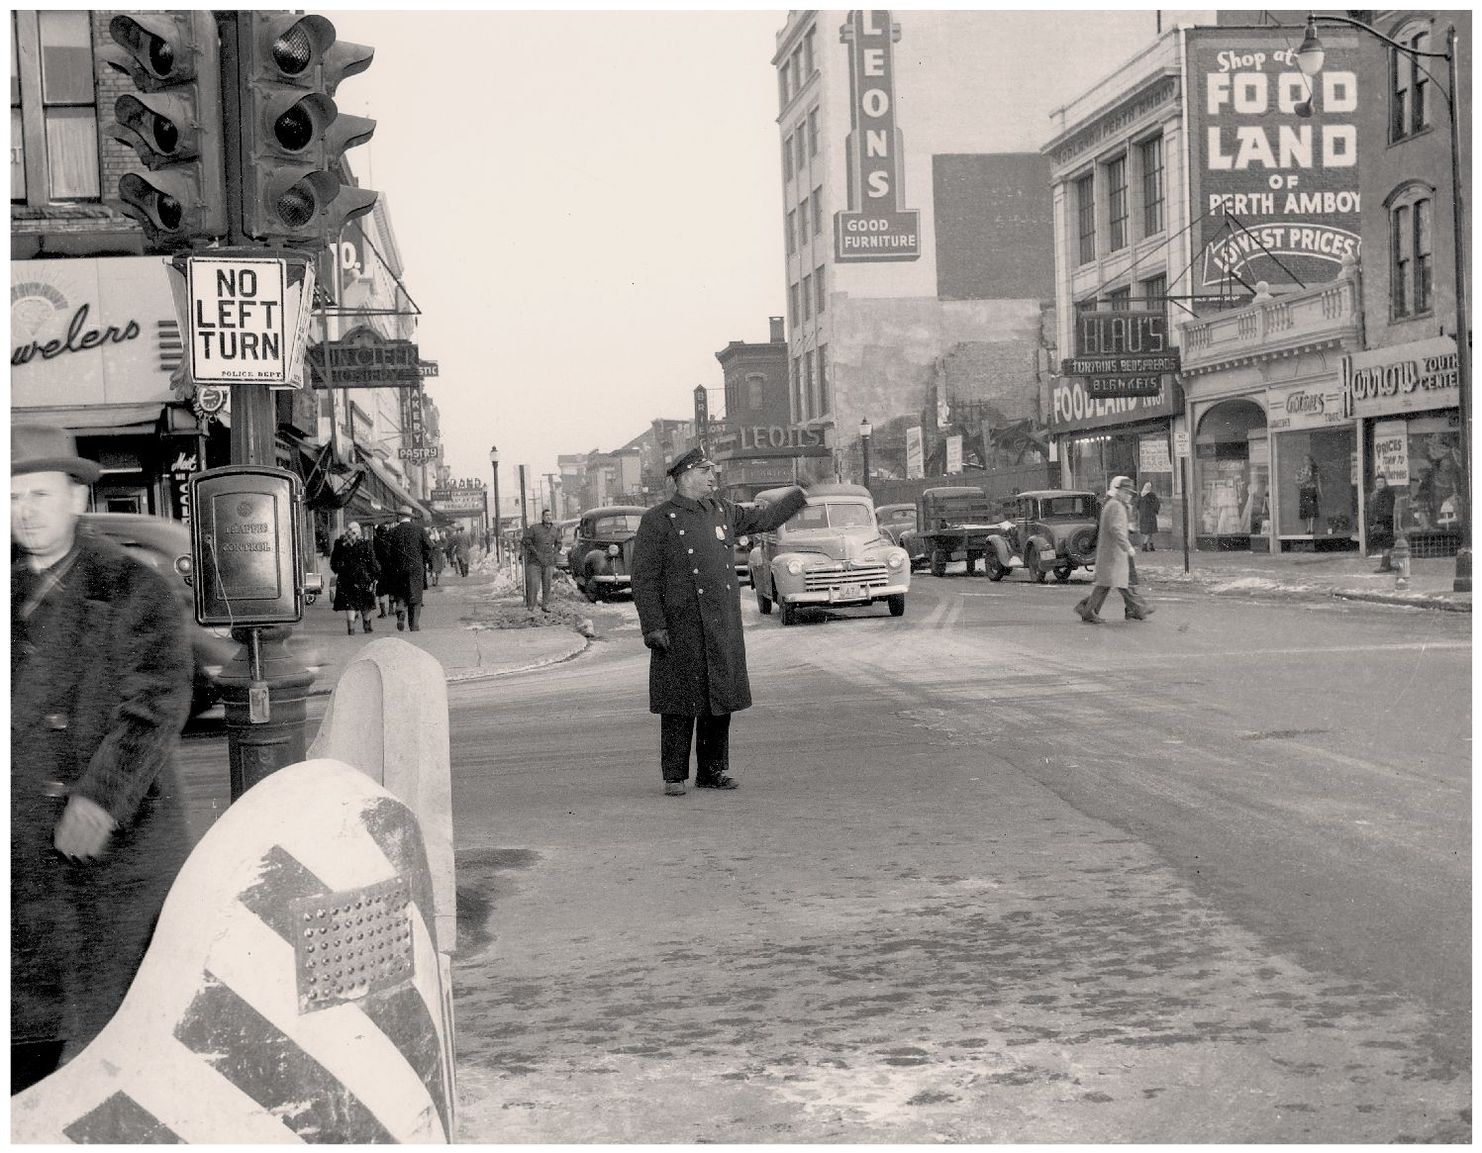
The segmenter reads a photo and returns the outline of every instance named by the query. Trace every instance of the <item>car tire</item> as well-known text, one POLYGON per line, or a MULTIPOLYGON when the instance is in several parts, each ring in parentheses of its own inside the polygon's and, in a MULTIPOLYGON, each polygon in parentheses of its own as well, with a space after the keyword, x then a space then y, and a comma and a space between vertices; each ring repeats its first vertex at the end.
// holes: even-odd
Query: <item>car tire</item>
POLYGON ((589 602, 594 603, 598 602, 601 598, 600 592, 594 581, 589 580, 580 584, 581 590, 589 602))
POLYGON ((941 577, 945 576, 946 565, 947 561, 945 551, 941 549, 933 549, 930 555, 930 570, 932 575, 936 577, 941 577))
POLYGON ((986 558, 985 571, 989 580, 995 582, 1000 581, 1011 571, 1001 563, 996 555, 991 554, 986 558))
POLYGON ((887 597, 887 603, 890 615, 893 617, 900 617, 904 615, 906 606, 906 598, 905 594, 894 594, 887 597))
POLYGON ((1054 570, 1054 574, 1056 581, 1063 584, 1068 582, 1073 570, 1073 566, 1068 564, 1063 564, 1058 566, 1054 570))
POLYGON ((1045 583, 1049 573, 1040 566, 1038 550, 1033 545, 1026 548, 1024 558, 1025 566, 1035 583, 1045 583))
POLYGON ((780 622, 783 627, 795 625, 797 617, 797 611, 795 606, 783 600, 778 600, 777 604, 780 622))
POLYGON ((761 591, 760 586, 754 585, 754 589, 759 612, 763 615, 770 615, 772 611, 773 601, 761 591))

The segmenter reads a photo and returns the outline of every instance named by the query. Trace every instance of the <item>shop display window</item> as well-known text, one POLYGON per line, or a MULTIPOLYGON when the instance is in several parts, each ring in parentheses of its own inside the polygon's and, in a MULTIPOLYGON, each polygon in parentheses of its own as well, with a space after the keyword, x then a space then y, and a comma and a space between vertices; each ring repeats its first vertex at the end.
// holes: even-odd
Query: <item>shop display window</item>
POLYGON ((1463 511, 1460 431, 1444 417, 1410 419, 1407 425, 1407 440, 1409 471, 1409 510, 1407 527, 1422 531, 1459 531, 1463 511))
POLYGON ((1279 434, 1276 439, 1279 530, 1282 537, 1357 539, 1358 531, 1357 462, 1353 427, 1293 431, 1279 434))
POLYGON ((1221 444, 1198 446, 1200 534, 1208 536, 1241 536, 1264 531, 1266 479, 1264 466, 1260 469, 1259 484, 1255 483, 1247 443, 1234 442, 1221 444), (1263 528, 1252 528, 1259 523, 1263 528))

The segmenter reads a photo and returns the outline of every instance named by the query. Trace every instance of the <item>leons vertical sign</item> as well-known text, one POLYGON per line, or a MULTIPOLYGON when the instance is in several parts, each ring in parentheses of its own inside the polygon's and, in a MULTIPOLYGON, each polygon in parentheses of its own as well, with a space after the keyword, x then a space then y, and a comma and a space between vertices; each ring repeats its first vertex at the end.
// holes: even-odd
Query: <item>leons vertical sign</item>
POLYGON ((902 208, 902 137, 895 120, 893 44, 900 30, 892 24, 889 10, 851 11, 839 34, 848 49, 850 68, 851 130, 846 138, 849 209, 834 213, 835 257, 838 262, 912 261, 920 258, 919 211, 902 208))
POLYGON ((1273 285, 1312 284, 1335 279, 1345 256, 1360 256, 1359 96, 1356 33, 1323 28, 1326 61, 1319 75, 1308 80, 1297 66, 1295 51, 1303 36, 1300 27, 1263 29, 1202 28, 1189 31, 1190 121, 1197 187, 1195 232, 1199 288, 1251 290, 1260 279, 1273 285))

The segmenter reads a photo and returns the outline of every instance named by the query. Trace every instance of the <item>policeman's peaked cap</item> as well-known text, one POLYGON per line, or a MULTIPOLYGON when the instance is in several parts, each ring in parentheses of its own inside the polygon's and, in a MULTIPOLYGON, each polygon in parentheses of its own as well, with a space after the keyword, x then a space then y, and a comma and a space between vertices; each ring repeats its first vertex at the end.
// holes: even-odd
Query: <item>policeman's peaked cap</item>
POLYGON ((667 475, 676 480, 685 472, 698 467, 707 466, 713 463, 707 457, 703 449, 696 447, 686 452, 673 462, 667 471, 667 475))

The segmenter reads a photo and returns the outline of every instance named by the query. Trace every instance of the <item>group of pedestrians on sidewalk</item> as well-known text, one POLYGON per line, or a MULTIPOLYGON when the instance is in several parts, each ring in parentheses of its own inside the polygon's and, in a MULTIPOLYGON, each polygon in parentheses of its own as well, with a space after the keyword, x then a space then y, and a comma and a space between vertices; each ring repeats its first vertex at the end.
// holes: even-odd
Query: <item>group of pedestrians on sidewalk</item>
POLYGON ((330 565, 336 579, 332 610, 346 612, 347 635, 354 635, 356 616, 360 618, 363 633, 373 633, 372 612, 379 606, 380 618, 394 612, 398 630, 420 631, 420 613, 436 551, 426 530, 412 520, 412 507, 404 505, 398 509, 398 524, 386 531, 376 531, 374 541, 365 537, 358 522, 352 521, 331 550, 330 565))

